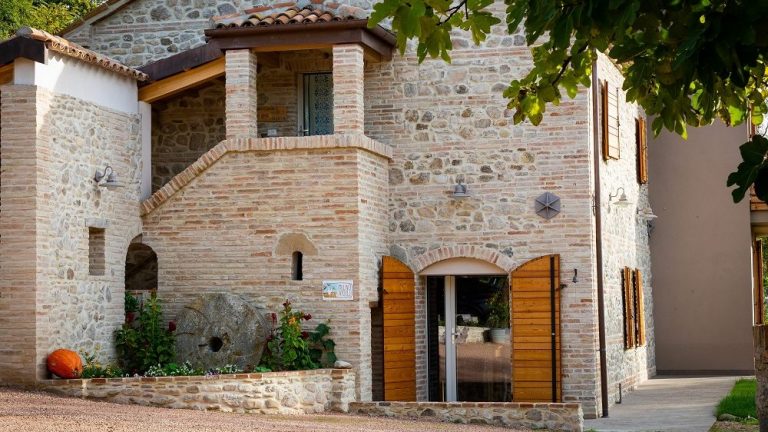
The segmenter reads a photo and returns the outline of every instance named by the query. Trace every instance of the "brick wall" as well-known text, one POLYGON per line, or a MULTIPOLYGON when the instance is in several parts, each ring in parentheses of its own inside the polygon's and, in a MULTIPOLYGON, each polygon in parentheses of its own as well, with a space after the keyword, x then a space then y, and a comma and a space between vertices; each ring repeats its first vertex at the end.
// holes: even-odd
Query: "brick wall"
POLYGON ((368 250, 367 245, 385 232, 381 229, 369 227, 370 221, 383 218, 385 158, 358 147, 345 147, 333 136, 317 137, 226 142, 213 149, 198 161, 206 167, 195 168, 195 174, 181 173, 178 178, 183 184, 176 193, 168 192, 175 181, 157 193, 145 208, 143 241, 157 252, 159 272, 158 294, 165 301, 168 318, 173 318, 184 305, 201 293, 222 291, 245 295, 255 303, 275 312, 287 298, 296 308, 312 314, 311 326, 329 319, 339 358, 349 361, 359 369, 358 393, 363 400, 370 399, 370 298, 376 291, 375 254, 381 246, 368 250), (279 238, 290 233, 304 234, 318 253, 304 256, 303 281, 291 279, 291 253, 277 250, 279 238), (354 301, 321 301, 322 280, 351 279, 355 285, 354 301), (310 147, 292 150, 298 144, 310 147), (363 174, 371 180, 361 183, 363 174))
MULTIPOLYGON (((2 117, 14 128, 3 128, 4 175, 3 203, 0 233, 4 239, 0 246, 3 277, 3 304, 0 308, 0 325, 8 325, 8 336, 18 336, 11 346, 23 353, 24 363, 16 363, 14 356, 4 361, 3 370, 25 369, 24 375, 30 374, 30 365, 35 364, 38 379, 45 376, 45 358, 54 349, 65 348, 95 352, 101 347, 103 358, 112 356, 112 333, 123 321, 123 297, 125 260, 128 242, 141 231, 138 210, 140 163, 139 116, 112 111, 90 103, 35 87, 8 86, 3 88, 4 101, 16 101, 2 117), (89 274, 89 227, 104 228, 103 274, 89 274), (110 164, 125 187, 112 192, 98 187, 92 179, 96 170, 103 170, 105 164, 110 164), (17 324, 14 315, 22 307, 33 320, 20 319, 17 324), (24 138, 25 150, 16 147, 22 137, 11 130, 29 133, 24 138), (34 296, 27 299, 15 292, 21 287, 34 296), (33 340, 29 347, 24 346, 26 338, 33 340), (25 233, 23 239, 13 232, 25 233), (24 131, 28 123, 33 129, 24 131), (27 185, 20 189, 22 179, 27 185), (18 218, 23 214, 30 219, 18 218)), ((9 374, 8 380, 20 381, 9 374)))

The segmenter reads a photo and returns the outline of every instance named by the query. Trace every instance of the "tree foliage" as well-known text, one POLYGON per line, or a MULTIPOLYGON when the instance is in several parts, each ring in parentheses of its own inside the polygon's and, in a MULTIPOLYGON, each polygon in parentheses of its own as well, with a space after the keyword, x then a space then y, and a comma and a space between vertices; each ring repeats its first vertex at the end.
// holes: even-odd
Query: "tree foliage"
POLYGON ((0 0, 0 40, 10 37, 22 26, 29 26, 37 28, 53 33, 60 31, 93 8, 99 5, 104 0, 0 0))
MULTIPOLYGON (((665 128, 687 138, 686 126, 704 126, 719 118, 731 127, 750 121, 760 125, 766 112, 768 35, 762 28, 768 19, 768 1, 746 0, 505 0, 506 9, 502 19, 492 13, 493 0, 384 0, 376 5, 369 24, 374 25, 390 18, 402 53, 408 40, 415 40, 418 59, 422 62, 427 56, 450 61, 451 31, 458 29, 469 31, 477 44, 485 41, 495 25, 505 25, 509 35, 521 31, 532 51, 533 67, 526 76, 512 81, 505 93, 517 123, 527 120, 536 125, 542 121, 548 104, 559 104, 565 92, 569 98, 575 97, 580 86, 589 86, 592 65, 599 50, 623 68, 627 101, 640 104, 649 116, 656 116, 651 126, 656 135, 665 128)), ((733 192, 734 201, 740 201, 754 182, 760 198, 768 202, 768 141, 760 136, 740 146, 744 161, 728 179, 727 186, 738 186, 733 192)))

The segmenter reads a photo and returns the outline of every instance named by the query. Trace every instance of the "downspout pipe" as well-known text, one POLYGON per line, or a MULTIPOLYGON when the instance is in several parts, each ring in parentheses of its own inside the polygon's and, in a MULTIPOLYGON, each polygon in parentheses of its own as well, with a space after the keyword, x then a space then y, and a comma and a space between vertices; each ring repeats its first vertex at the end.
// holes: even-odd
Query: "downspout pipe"
POLYGON ((605 312, 604 283, 602 230, 601 192, 600 171, 601 165, 600 161, 601 149, 599 132, 600 119, 598 114, 599 98, 599 82, 597 72, 597 58, 596 56, 592 66, 592 80, 591 85, 592 89, 593 141, 594 149, 593 153, 594 167, 594 207, 596 239, 596 270, 598 315, 599 356, 602 417, 608 417, 609 413, 608 385, 606 339, 605 312))

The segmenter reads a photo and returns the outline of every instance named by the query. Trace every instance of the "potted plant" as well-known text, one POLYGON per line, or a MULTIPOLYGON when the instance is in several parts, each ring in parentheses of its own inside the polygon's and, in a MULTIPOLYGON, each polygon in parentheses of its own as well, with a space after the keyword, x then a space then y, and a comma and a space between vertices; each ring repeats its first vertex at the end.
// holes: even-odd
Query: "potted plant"
POLYGON ((490 330, 490 338, 492 343, 506 344, 510 344, 510 315, 509 306, 507 298, 507 291, 502 289, 496 292, 491 298, 489 302, 489 315, 486 323, 490 330))
POLYGON ((137 311, 138 313, 139 307, 139 303, 138 299, 127 292, 125 292, 125 303, 124 301, 125 309, 125 322, 130 325, 135 319, 135 315, 137 311))

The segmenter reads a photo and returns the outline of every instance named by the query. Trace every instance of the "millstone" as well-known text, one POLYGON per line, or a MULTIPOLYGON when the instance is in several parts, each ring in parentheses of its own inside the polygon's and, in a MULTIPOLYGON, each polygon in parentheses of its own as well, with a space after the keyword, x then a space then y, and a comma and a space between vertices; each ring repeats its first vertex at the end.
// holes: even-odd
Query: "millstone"
POLYGON ((177 355, 180 362, 189 361, 195 367, 207 369, 233 364, 245 369, 251 369, 259 364, 270 328, 265 309, 253 306, 245 297, 231 294, 206 294, 200 296, 184 307, 177 318, 176 341, 177 355))

